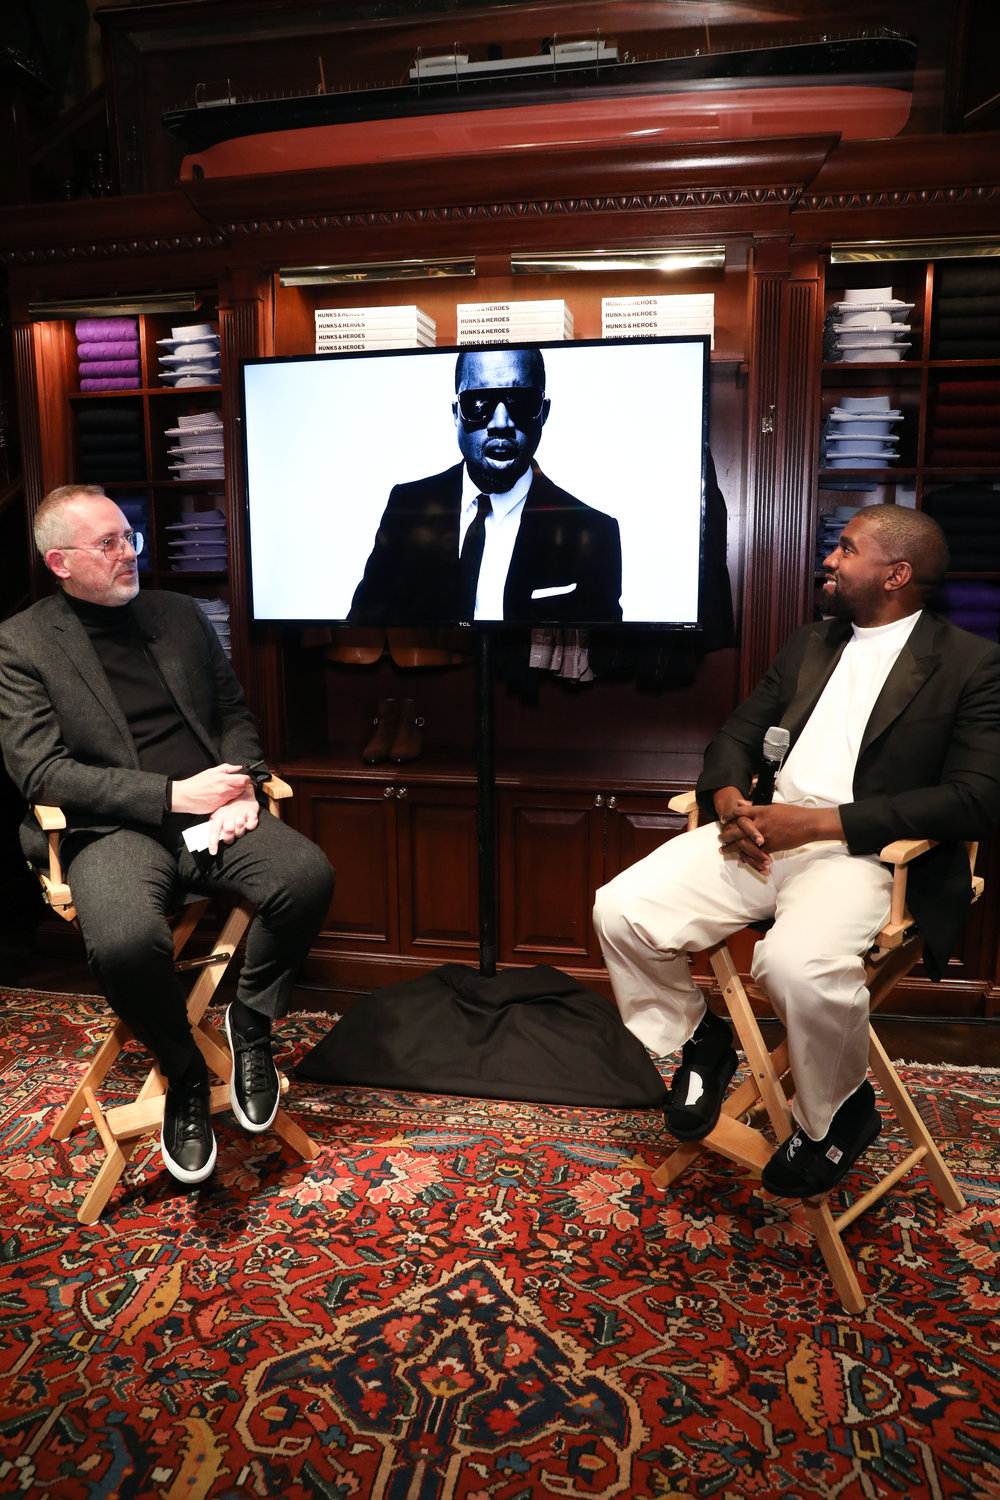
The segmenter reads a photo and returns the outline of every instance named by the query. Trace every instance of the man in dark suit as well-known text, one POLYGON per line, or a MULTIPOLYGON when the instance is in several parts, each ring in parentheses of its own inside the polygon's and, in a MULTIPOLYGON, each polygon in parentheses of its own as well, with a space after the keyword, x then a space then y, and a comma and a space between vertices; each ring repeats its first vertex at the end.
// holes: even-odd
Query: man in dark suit
POLYGON ((888 917, 892 874, 877 858, 881 848, 899 837, 939 841, 910 866, 908 893, 912 914, 925 937, 927 969, 939 977, 958 936, 970 898, 969 864, 962 841, 980 839, 1000 818, 1000 649, 922 608, 947 568, 947 546, 936 521, 902 506, 867 507, 849 522, 825 564, 825 620, 797 630, 746 702, 734 712, 707 749, 697 792, 704 811, 717 820, 670 841, 598 892, 594 918, 617 999, 628 1027, 661 1056, 683 1047, 666 1112, 667 1127, 681 1140, 700 1139, 715 1125, 736 1061, 729 1024, 707 1012, 684 957, 757 919, 775 920, 755 949, 752 967, 786 1026, 796 1092, 793 1104, 796 1128, 763 1170, 763 1186, 779 1196, 808 1198, 837 1184, 878 1133, 879 1119, 867 1074, 868 1004, 862 957, 888 917), (751 778, 761 769, 764 734, 771 725, 787 728, 792 746, 777 775, 772 805, 750 803, 751 778))
MULTIPOLYGON (((68 818, 62 849, 90 964, 112 1008, 154 1056, 167 1081, 162 1139, 164 1163, 179 1181, 195 1184, 209 1175, 216 1159, 206 1064, 194 1041, 175 970, 167 915, 186 891, 244 895, 257 906, 235 999, 226 1013, 226 1027, 234 1057, 232 1096, 237 1118, 251 1132, 269 1128, 278 1107, 278 1077, 270 1053, 271 1019, 283 1015, 295 973, 318 929, 332 896, 333 872, 319 848, 272 816, 259 817, 257 789, 268 774, 255 724, 213 629, 193 599, 161 590, 139 594, 136 558, 143 544, 117 505, 94 486, 66 485, 46 496, 35 517, 35 542, 61 589, 0 626, 0 741, 8 771, 27 801, 60 805, 68 818), (205 848, 192 851, 183 835, 202 824, 205 848)), ((30 813, 21 830, 26 853, 39 855, 39 831, 30 813)))
POLYGON ((550 407, 541 352, 534 348, 466 351, 457 358, 453 414, 463 461, 441 474, 393 487, 348 618, 358 624, 418 624, 487 619, 572 625, 621 621, 621 547, 618 523, 611 516, 587 506, 552 483, 532 462, 550 407))

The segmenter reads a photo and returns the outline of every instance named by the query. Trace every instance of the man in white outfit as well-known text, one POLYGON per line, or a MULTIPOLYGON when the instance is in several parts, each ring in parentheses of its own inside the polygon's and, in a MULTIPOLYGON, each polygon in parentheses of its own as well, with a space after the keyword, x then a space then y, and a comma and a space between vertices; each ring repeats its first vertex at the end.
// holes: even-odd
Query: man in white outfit
POLYGON ((938 524, 924 514, 892 505, 867 507, 849 522, 824 565, 826 619, 797 630, 756 688, 708 746, 697 792, 703 811, 716 820, 671 840, 597 892, 594 920, 616 997, 627 1026, 659 1056, 683 1049, 665 1112, 667 1127, 681 1140, 700 1139, 714 1127, 737 1060, 730 1026, 707 1010, 686 958, 755 920, 774 918, 751 964, 787 1030, 795 1092, 793 1134, 779 1146, 763 1173, 763 1186, 782 1197, 810 1197, 834 1187, 878 1134, 879 1118, 867 1072, 868 997, 862 959, 890 912, 891 875, 877 855, 894 838, 933 838, 939 845, 910 866, 910 907, 925 937, 927 971, 939 978, 961 928, 972 890, 963 840, 981 838, 1000 818, 1000 648, 923 609, 925 599, 947 571, 947 545, 938 524), (773 725, 789 730, 791 747, 776 777, 773 803, 755 806, 749 799, 766 732, 773 725))

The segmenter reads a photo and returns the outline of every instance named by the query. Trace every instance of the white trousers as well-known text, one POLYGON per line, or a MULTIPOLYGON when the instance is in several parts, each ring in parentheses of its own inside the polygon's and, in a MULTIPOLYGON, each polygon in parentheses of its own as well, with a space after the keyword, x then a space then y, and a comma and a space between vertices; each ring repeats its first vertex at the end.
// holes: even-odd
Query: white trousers
POLYGON ((751 969, 786 1028, 795 1095, 792 1114, 814 1140, 825 1135, 836 1110, 867 1076, 869 1010, 863 958, 889 915, 892 877, 875 856, 851 856, 842 842, 814 843, 772 856, 769 873, 762 875, 724 851, 715 822, 675 837, 597 891, 593 918, 620 1011, 628 1028, 658 1056, 673 1053, 689 1039, 706 1010, 702 994, 692 979, 687 954, 703 950, 755 920, 774 917, 773 925, 756 945, 751 969))

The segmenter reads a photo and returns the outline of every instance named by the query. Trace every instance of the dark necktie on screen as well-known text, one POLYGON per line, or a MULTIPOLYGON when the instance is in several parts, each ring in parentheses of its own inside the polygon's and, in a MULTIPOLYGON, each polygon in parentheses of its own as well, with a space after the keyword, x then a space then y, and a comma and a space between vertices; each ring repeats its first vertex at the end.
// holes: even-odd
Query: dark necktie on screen
POLYGON ((478 581, 484 548, 486 519, 492 508, 490 497, 481 493, 477 498, 477 512, 468 528, 464 539, 459 562, 460 583, 459 606, 459 620, 474 620, 478 581))

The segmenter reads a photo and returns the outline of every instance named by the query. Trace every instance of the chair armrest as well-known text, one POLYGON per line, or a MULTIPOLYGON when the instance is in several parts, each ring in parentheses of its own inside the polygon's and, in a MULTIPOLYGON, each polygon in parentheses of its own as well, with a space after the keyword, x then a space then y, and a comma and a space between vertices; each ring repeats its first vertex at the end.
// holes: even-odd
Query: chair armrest
POLYGON ((935 847, 937 841, 928 839, 900 839, 886 846, 880 851, 880 862, 897 866, 905 865, 935 847))
POLYGON ((268 807, 271 814, 280 818, 281 812, 278 802, 293 797, 293 789, 289 784, 273 773, 265 782, 261 783, 261 787, 268 799, 268 807))
POLYGON ((40 826, 47 836, 49 863, 48 874, 36 869, 36 873, 42 887, 43 897, 53 910, 67 921, 74 921, 75 911, 70 890, 65 882, 62 869, 59 844, 60 832, 66 828, 66 817, 61 808, 54 805, 34 804, 32 810, 40 826))
POLYGON ((677 794, 669 799, 668 807, 671 811, 687 818, 689 831, 697 826, 699 811, 696 794, 692 790, 677 794))
POLYGON ((66 825, 65 813, 57 806, 35 804, 33 808, 34 814, 41 827, 44 831, 49 832, 65 829, 66 825))

